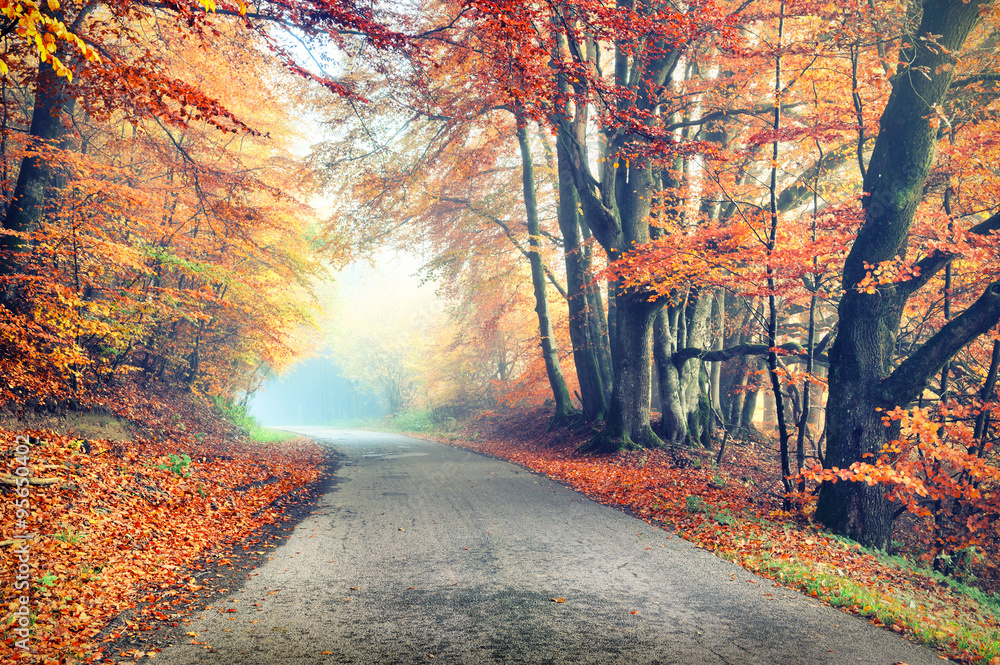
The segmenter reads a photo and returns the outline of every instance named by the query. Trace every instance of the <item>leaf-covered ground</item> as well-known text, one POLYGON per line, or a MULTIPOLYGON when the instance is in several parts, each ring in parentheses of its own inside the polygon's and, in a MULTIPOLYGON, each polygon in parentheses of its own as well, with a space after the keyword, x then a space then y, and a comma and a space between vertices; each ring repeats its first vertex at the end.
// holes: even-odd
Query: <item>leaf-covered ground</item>
POLYGON ((761 445, 731 445, 717 470, 710 454, 684 450, 651 450, 608 456, 578 454, 576 450, 590 432, 547 431, 545 414, 539 412, 480 420, 457 436, 436 439, 518 463, 566 484, 607 505, 616 506, 775 581, 776 585, 798 589, 824 602, 868 618, 871 623, 937 646, 941 653, 962 662, 1000 665, 1000 625, 990 609, 941 581, 820 531, 802 515, 781 511, 775 452, 761 445))
POLYGON ((315 443, 302 439, 266 444, 253 443, 199 402, 175 396, 168 400, 137 399, 116 410, 119 417, 130 418, 131 440, 85 439, 77 433, 46 430, 0 430, 0 475, 14 476, 21 463, 15 454, 18 435, 31 437, 28 467, 32 477, 51 484, 28 486, 29 513, 21 526, 15 505, 15 486, 0 484, 0 586, 3 590, 3 624, 0 662, 67 663, 141 655, 104 652, 124 632, 136 632, 184 621, 184 609, 206 584, 191 565, 208 557, 217 568, 232 565, 218 554, 241 538, 283 518, 276 500, 296 494, 319 477, 323 454, 315 443), (15 646, 19 637, 10 624, 24 590, 15 588, 19 563, 15 550, 27 533, 30 624, 29 653, 15 646), (101 634, 109 622, 130 609, 128 620, 109 634, 101 634))
MULTIPOLYGON (((238 549, 267 548, 264 534, 285 517, 275 500, 297 496, 321 476, 322 450, 303 438, 279 444, 254 444, 198 402, 135 400, 117 412, 133 429, 126 440, 98 439, 95 434, 0 429, 0 476, 15 474, 19 463, 14 453, 17 435, 32 436, 30 463, 33 477, 53 479, 49 485, 30 485, 30 511, 23 529, 16 526, 14 487, 0 484, 0 584, 3 588, 4 622, 17 609, 15 535, 31 534, 29 563, 32 653, 15 648, 18 637, 9 625, 3 625, 0 662, 68 663, 85 661, 125 663, 156 655, 154 643, 141 637, 153 628, 185 625, 197 604, 244 574, 235 555, 226 554, 226 548, 249 536, 238 549)), ((644 451, 611 457, 576 454, 587 432, 547 432, 545 415, 537 412, 478 422, 460 438, 450 436, 446 442, 507 459, 571 485, 599 502, 617 506, 759 573, 891 629, 936 644, 943 653, 964 662, 1000 665, 1000 628, 989 610, 934 578, 910 570, 820 532, 801 516, 781 512, 773 450, 764 447, 732 446, 719 469, 713 469, 710 456, 686 451, 644 451)))

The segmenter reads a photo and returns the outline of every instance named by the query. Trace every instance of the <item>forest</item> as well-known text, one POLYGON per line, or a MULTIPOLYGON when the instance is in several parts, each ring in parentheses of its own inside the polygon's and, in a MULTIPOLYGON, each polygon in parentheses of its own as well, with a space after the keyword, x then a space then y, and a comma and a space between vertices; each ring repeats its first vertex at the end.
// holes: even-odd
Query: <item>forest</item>
POLYGON ((113 409, 135 391, 179 390, 230 408, 244 406, 267 380, 324 347, 346 380, 380 396, 389 413, 424 410, 439 422, 545 405, 550 429, 588 432, 579 452, 606 456, 652 449, 720 450, 749 441, 774 443, 783 506, 869 548, 891 549, 894 523, 907 513, 928 532, 927 562, 948 573, 964 558, 980 557, 995 577, 1000 547, 1000 461, 997 449, 1000 294, 1000 3, 975 0, 615 0, 415 0, 404 2, 189 0, 0 0, 0 216, 0 398, 12 411, 113 409), (397 250, 419 258, 418 278, 436 291, 436 299, 374 286, 351 302, 330 274, 355 263, 377 264, 397 250))

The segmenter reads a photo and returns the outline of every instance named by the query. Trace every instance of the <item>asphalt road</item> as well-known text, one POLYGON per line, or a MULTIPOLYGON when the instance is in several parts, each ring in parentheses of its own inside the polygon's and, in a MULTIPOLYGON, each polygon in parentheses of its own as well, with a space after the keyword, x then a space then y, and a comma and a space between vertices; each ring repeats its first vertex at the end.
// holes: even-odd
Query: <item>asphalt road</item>
POLYGON ((247 664, 347 663, 370 664, 451 663, 673 663, 689 665, 798 664, 928 665, 942 663, 934 652, 757 577, 678 538, 516 466, 467 451, 401 436, 356 431, 298 428, 333 448, 342 463, 333 486, 268 563, 187 629, 194 634, 156 655, 157 665, 208 663, 247 664))

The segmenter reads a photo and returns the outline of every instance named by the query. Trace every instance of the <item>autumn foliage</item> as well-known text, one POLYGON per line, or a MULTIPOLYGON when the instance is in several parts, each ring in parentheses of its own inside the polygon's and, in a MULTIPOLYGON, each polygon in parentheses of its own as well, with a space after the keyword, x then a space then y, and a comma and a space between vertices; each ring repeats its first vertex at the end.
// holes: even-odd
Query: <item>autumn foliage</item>
POLYGON ((997 37, 1000 9, 960 0, 604 2, 569 0, 540 4, 483 0, 369 4, 316 0, 248 5, 239 0, 168 3, 1 2, 0 167, 0 399, 19 409, 110 406, 139 386, 241 400, 313 345, 313 289, 326 260, 340 266, 390 247, 423 254, 420 277, 439 286, 443 304, 435 317, 402 333, 403 308, 383 311, 391 358, 357 322, 342 317, 340 364, 358 376, 377 365, 393 413, 419 401, 443 416, 555 402, 553 424, 591 427, 585 447, 602 452, 641 451, 610 463, 532 449, 524 461, 656 520, 680 510, 673 489, 702 487, 705 475, 671 468, 659 448, 716 448, 774 439, 780 461, 771 478, 783 506, 875 548, 890 549, 899 520, 923 537, 918 557, 956 577, 977 570, 993 585, 1000 551, 996 403, 1000 307, 997 37))
MULTIPOLYGON (((662 528, 774 581, 773 587, 790 587, 901 634, 916 634, 935 645, 947 656, 966 663, 992 663, 1000 657, 994 637, 1000 629, 994 616, 961 594, 947 590, 925 574, 890 564, 854 543, 835 538, 811 525, 801 510, 792 514, 782 509, 777 459, 768 446, 741 446, 728 452, 717 466, 712 455, 692 450, 648 450, 611 456, 582 454, 577 450, 586 433, 547 432, 543 413, 523 411, 511 415, 494 414, 472 422, 458 437, 450 436, 442 441, 506 459, 574 488, 598 502, 619 508, 649 523, 649 528, 662 528), (865 602, 869 596, 881 599, 878 609, 865 602), (978 637, 972 640, 969 622, 975 623, 978 637)), ((996 558, 982 557, 970 562, 978 575, 995 576, 996 558)), ((760 592, 767 597, 774 588, 761 587, 760 592)), ((923 546, 909 537, 907 547, 923 546)), ((916 417, 913 429, 920 429, 923 421, 916 417)))
MULTIPOLYGON (((261 41, 229 24, 209 28, 193 13, 192 33, 170 29, 139 58, 127 48, 97 64, 79 64, 74 82, 49 80, 23 59, 10 74, 19 93, 55 96, 54 138, 46 141, 20 131, 40 123, 21 106, 5 105, 2 151, 8 241, 3 282, 2 397, 34 408, 44 403, 84 403, 111 386, 141 378, 182 385, 199 392, 227 396, 255 389, 265 372, 284 367, 297 350, 296 329, 309 321, 309 280, 316 268, 305 238, 311 211, 302 202, 309 178, 288 147, 297 137, 277 98, 294 98, 306 88, 261 52, 261 41), (45 196, 28 227, 18 228, 10 219, 26 207, 22 183, 32 166, 44 165, 45 196), (110 96, 114 77, 124 77, 123 97, 110 96), (210 38, 228 51, 199 49, 187 40, 205 45, 210 38), (152 70, 136 69, 139 60, 152 70)), ((140 30, 155 17, 138 12, 115 28, 120 38, 140 30)), ((96 24, 79 29, 109 39, 96 24)))
MULTIPOLYGON (((134 633, 185 619, 171 604, 196 598, 203 582, 194 577, 190 565, 201 558, 220 557, 228 545, 285 517, 278 500, 293 497, 318 478, 323 454, 314 443, 299 439, 280 444, 247 444, 245 436, 198 400, 178 395, 155 399, 135 392, 122 396, 109 420, 118 417, 132 430, 128 439, 89 439, 70 433, 0 430, 0 436, 12 446, 5 450, 0 478, 12 478, 20 464, 13 454, 13 442, 30 440, 28 458, 33 478, 45 481, 28 486, 27 525, 15 535, 29 535, 32 622, 31 653, 15 647, 18 637, 8 622, 3 628, 0 656, 5 662, 94 662, 120 654, 105 652, 106 644, 126 631, 134 633), (101 633, 109 622, 131 608, 140 608, 117 634, 101 633)), ((13 555, 16 506, 12 493, 0 506, 2 520, 0 570, 5 580, 5 617, 18 608, 13 586, 19 559, 13 555)), ((14 487, 3 486, 6 496, 14 487)))
MULTIPOLYGON (((1000 516, 996 493, 1000 486, 1000 471, 997 466, 994 442, 975 437, 975 416, 992 413, 993 405, 963 407, 953 405, 935 414, 929 409, 902 410, 898 407, 884 416, 885 425, 897 432, 898 437, 888 442, 879 456, 846 469, 826 469, 814 464, 806 472, 807 477, 817 480, 861 482, 886 486, 892 500, 928 526, 926 548, 921 557, 925 563, 950 572, 969 572, 974 564, 997 561, 1000 554, 1000 516)), ((994 563, 984 582, 988 584, 995 583, 997 576, 994 563)))

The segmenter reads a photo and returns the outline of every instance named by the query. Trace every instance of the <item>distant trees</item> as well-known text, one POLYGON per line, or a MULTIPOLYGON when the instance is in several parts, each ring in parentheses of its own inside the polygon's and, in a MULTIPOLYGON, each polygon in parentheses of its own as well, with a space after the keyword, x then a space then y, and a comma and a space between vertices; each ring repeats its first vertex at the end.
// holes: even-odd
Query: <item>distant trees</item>
POLYGON ((411 407, 422 386, 417 369, 422 355, 426 353, 436 316, 433 294, 427 289, 416 289, 408 283, 386 275, 363 284, 353 283, 346 301, 342 301, 336 312, 333 330, 325 331, 325 337, 331 348, 333 358, 343 377, 354 381, 362 388, 380 396, 389 415, 398 415, 404 408, 411 407))

